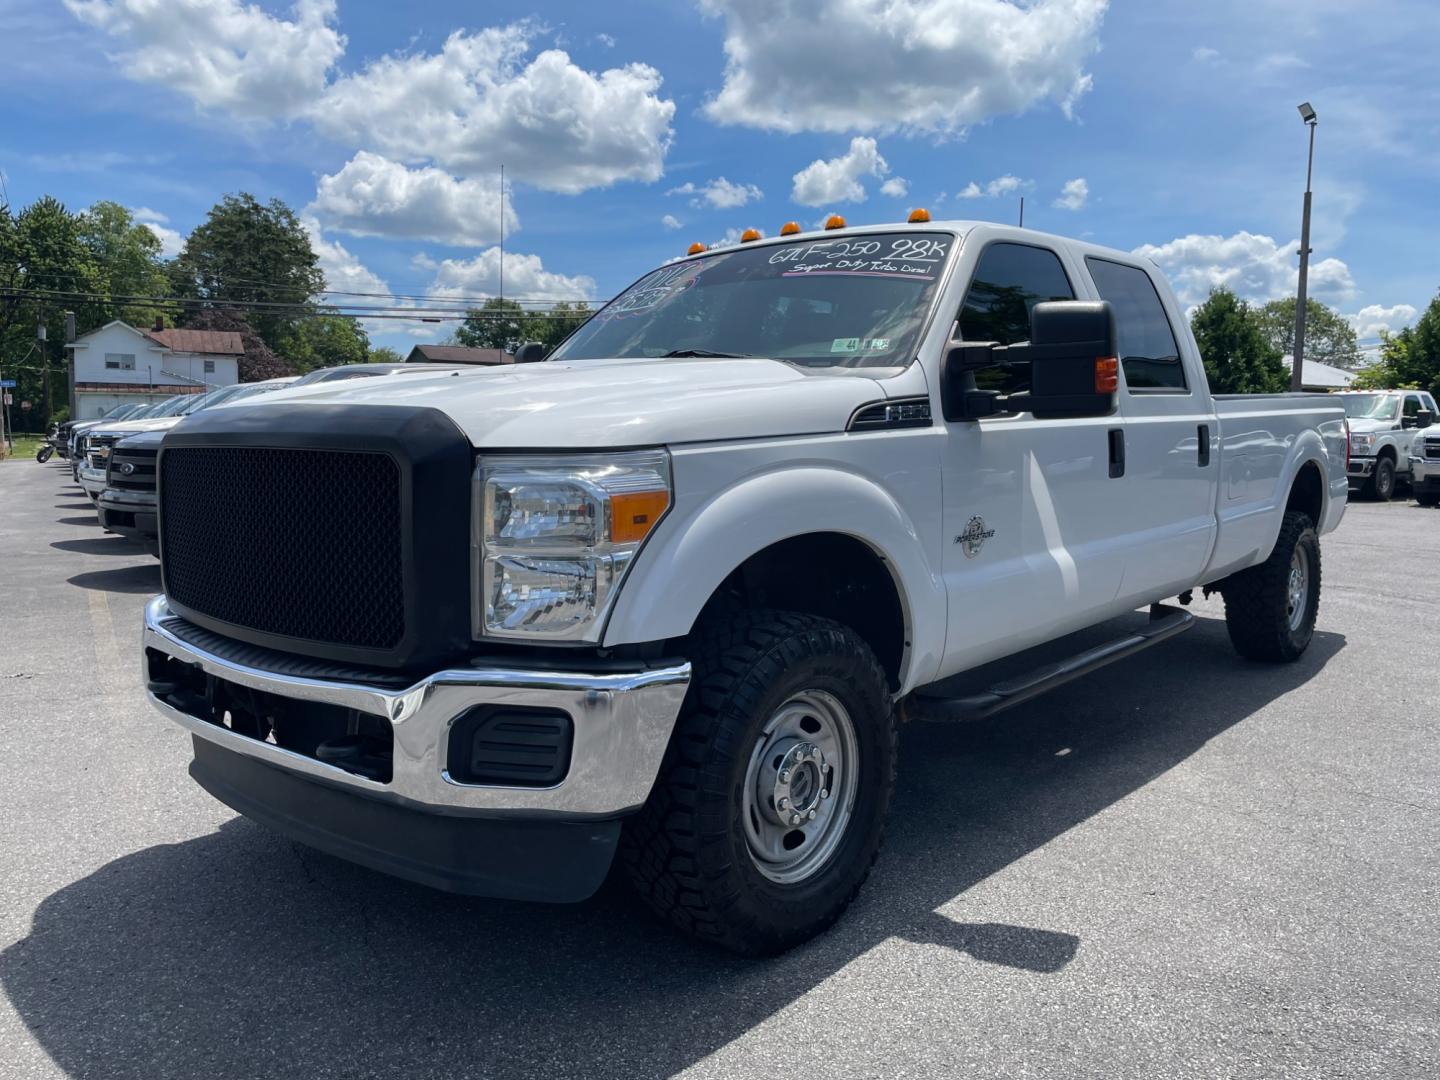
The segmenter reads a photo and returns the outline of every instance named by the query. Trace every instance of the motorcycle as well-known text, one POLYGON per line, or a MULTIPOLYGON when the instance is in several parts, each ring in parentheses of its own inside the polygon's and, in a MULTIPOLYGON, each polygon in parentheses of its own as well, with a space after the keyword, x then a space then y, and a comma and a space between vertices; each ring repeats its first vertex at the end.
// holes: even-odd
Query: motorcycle
POLYGON ((59 426, 55 425, 52 429, 45 442, 41 444, 36 453, 36 460, 40 463, 48 462, 56 451, 56 447, 59 436, 59 426))

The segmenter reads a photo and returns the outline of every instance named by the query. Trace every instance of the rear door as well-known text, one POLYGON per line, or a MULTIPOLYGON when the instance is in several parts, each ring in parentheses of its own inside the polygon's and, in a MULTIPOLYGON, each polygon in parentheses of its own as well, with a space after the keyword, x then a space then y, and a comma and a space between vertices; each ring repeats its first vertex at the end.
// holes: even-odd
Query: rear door
POLYGON ((1216 425, 1207 385, 1186 371, 1176 327, 1181 312, 1171 309, 1146 266, 1091 254, 1084 261, 1099 298, 1109 301, 1115 313, 1121 368, 1120 409, 1125 421, 1125 475, 1122 482, 1123 497, 1114 524, 1126 553, 1121 596, 1132 603, 1146 602, 1194 585, 1207 565, 1216 532, 1216 498, 1219 468, 1216 425))

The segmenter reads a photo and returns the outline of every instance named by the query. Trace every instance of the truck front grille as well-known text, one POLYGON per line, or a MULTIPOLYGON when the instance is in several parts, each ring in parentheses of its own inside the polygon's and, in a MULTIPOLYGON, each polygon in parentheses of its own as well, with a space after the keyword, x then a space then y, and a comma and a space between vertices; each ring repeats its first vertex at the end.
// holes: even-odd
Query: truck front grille
POLYGON ((156 450, 152 448, 128 448, 118 445, 110 452, 106 484, 110 488, 134 491, 154 492, 156 488, 156 450))
POLYGON ((1424 442, 1424 456, 1428 459, 1440 459, 1440 438, 1427 438, 1424 442))
POLYGON ((159 467, 162 562, 166 592, 184 608, 232 626, 288 639, 379 650, 395 649, 405 634, 404 560, 402 556, 401 471, 394 458, 383 452, 239 446, 166 446, 159 467))

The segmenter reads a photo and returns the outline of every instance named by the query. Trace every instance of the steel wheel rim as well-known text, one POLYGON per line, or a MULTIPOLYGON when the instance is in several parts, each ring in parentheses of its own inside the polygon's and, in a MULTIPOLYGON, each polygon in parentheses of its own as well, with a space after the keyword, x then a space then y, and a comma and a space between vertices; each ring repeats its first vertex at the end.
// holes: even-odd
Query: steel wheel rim
POLYGON ((827 865, 842 842, 853 813, 859 778, 859 742, 851 715, 836 697, 823 691, 811 689, 795 693, 772 713, 755 743, 742 785, 741 825, 750 859, 762 875, 781 885, 794 885, 813 877, 827 865))
POLYGON ((1292 560, 1287 582, 1287 616, 1289 627, 1292 631, 1298 630, 1303 623, 1308 605, 1309 556, 1303 547, 1297 546, 1292 555, 1292 560))

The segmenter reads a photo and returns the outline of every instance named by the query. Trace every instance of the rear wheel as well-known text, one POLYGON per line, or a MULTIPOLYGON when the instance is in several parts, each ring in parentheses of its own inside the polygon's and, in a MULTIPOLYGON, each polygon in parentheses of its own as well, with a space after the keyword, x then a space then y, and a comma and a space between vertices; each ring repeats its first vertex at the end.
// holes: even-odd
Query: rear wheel
POLYGON ((1287 511, 1274 549, 1265 563, 1231 576, 1221 584, 1230 639, 1239 654, 1250 659, 1278 662, 1298 660, 1310 643, 1318 611, 1321 583, 1320 546, 1314 524, 1306 513, 1287 511))
POLYGON ((1423 507, 1433 508, 1440 505, 1440 493, 1428 492, 1416 492, 1415 497, 1418 504, 1423 507))
POLYGON ((897 731, 886 677, 868 646, 849 627, 814 616, 780 612, 754 612, 734 616, 694 636, 692 684, 654 791, 642 812, 627 822, 620 855, 633 885, 652 909, 685 932, 744 955, 775 954, 802 942, 832 925, 861 887, 878 852, 894 781, 897 731))

